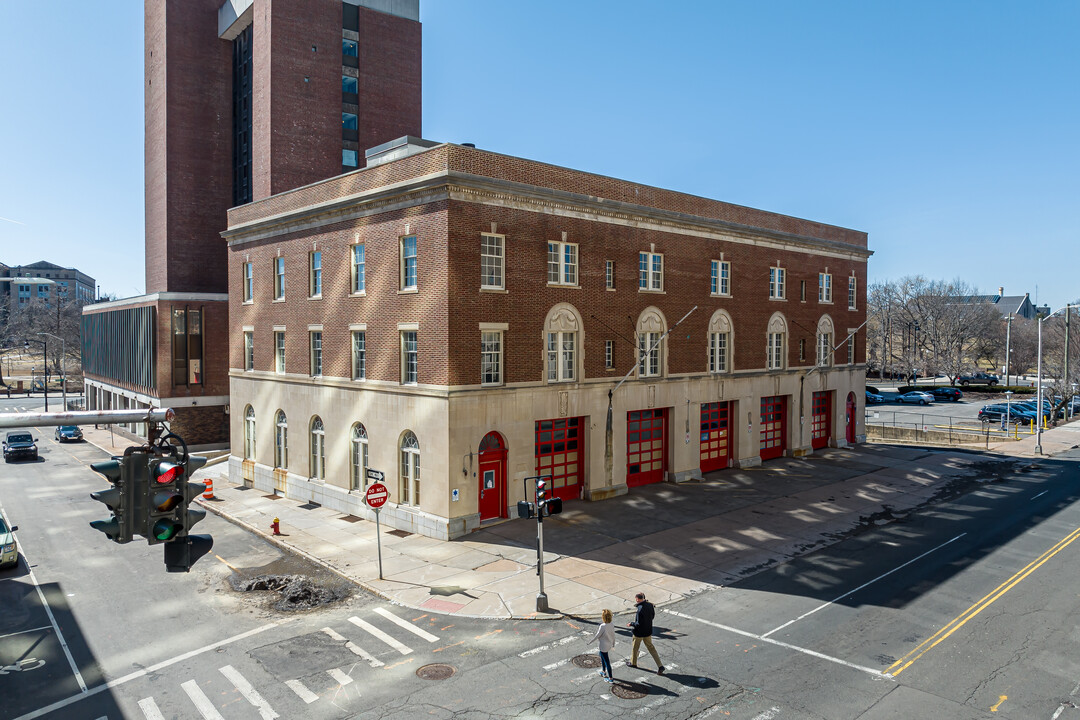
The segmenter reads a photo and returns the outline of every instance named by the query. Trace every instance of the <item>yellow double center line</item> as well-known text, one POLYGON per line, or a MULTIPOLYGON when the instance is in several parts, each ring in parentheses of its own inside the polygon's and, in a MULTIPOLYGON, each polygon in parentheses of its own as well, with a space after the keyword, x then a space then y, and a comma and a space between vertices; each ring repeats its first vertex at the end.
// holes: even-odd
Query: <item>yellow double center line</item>
POLYGON ((1055 555, 1064 549, 1080 536, 1079 527, 1056 544, 955 618, 934 635, 926 640, 884 671, 884 674, 895 677, 930 650, 943 641, 1007 592, 1055 555))

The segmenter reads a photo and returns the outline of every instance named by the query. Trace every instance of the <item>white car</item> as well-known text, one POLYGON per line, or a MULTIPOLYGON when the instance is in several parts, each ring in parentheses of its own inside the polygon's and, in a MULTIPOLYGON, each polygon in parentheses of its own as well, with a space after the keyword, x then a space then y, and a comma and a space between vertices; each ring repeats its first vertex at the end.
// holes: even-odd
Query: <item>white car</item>
POLYGON ((18 548, 13 533, 18 530, 18 526, 9 527, 2 516, 0 519, 0 567, 4 567, 17 565, 18 561, 18 548))
POLYGON ((930 393, 919 391, 912 391, 898 396, 896 401, 903 403, 909 403, 927 405, 934 402, 934 398, 930 393))

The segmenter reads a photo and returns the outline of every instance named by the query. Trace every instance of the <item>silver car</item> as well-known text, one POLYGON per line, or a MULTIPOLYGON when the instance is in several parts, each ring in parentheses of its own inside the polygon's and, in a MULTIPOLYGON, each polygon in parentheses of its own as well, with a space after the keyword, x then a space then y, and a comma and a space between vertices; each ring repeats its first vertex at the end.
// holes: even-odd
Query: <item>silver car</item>
POLYGON ((896 401, 903 403, 909 403, 927 405, 934 402, 934 398, 930 393, 919 391, 912 391, 898 396, 896 401))
POLYGON ((13 533, 18 530, 18 526, 9 527, 2 516, 0 518, 0 567, 4 567, 17 565, 18 561, 18 550, 16 541, 13 533))

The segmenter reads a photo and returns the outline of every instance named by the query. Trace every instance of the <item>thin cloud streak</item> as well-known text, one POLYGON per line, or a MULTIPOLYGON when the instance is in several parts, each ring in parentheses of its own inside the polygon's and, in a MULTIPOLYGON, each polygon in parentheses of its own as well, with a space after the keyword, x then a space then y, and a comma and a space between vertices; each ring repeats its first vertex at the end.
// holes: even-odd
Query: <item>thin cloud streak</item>
POLYGON ((25 226, 25 223, 11 219, 0 216, 0 220, 20 225, 25 226))

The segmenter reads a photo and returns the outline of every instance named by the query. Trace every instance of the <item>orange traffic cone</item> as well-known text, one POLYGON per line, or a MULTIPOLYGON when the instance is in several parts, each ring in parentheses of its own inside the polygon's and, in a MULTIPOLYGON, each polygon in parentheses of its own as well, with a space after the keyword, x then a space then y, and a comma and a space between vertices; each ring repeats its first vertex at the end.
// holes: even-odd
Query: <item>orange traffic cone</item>
POLYGON ((205 486, 205 490, 201 497, 205 500, 210 500, 214 499, 213 487, 213 483, 212 478, 208 477, 204 479, 205 486))

